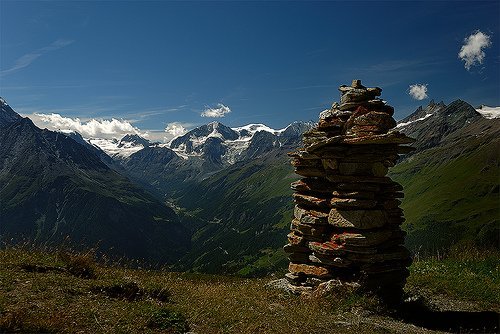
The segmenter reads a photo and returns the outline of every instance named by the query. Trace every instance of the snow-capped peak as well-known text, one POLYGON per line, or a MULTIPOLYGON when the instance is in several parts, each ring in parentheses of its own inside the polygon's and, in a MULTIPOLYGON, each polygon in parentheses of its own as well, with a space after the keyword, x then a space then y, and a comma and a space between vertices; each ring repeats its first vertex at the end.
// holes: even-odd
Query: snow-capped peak
POLYGON ((236 131, 237 132, 243 137, 252 137, 256 132, 263 131, 269 132, 276 135, 284 131, 286 129, 276 130, 271 128, 263 124, 256 123, 258 124, 249 124, 244 126, 232 128, 232 130, 236 131))
POLYGON ((409 125, 426 119, 436 114, 441 110, 445 108, 446 106, 443 101, 436 103, 432 99, 425 108, 421 106, 413 113, 407 117, 399 121, 396 127, 397 129, 401 129, 409 125))
POLYGON ((299 140, 303 129, 302 123, 293 123, 283 129, 277 130, 260 123, 250 124, 238 127, 230 128, 219 122, 212 122, 191 130, 185 134, 174 139, 170 143, 170 148, 180 156, 184 157, 205 157, 210 156, 215 160, 231 164, 246 158, 250 150, 253 155, 261 153, 274 147, 280 147, 283 145, 288 145, 295 140, 299 140))
POLYGON ((150 144, 147 140, 137 135, 125 135, 121 140, 115 139, 117 138, 112 139, 94 138, 86 139, 88 142, 104 151, 110 156, 114 158, 127 158, 134 153, 142 149, 150 144))
POLYGON ((208 125, 212 127, 215 128, 219 127, 219 125, 223 124, 217 121, 213 121, 207 124, 208 125))
MULTIPOLYGON (((216 121, 197 127, 182 135, 175 138, 169 143, 162 144, 162 146, 168 147, 181 157, 185 159, 197 157, 201 157, 222 163, 231 164, 249 157, 253 157, 273 149, 292 144, 300 140, 302 132, 311 124, 300 122, 295 122, 282 129, 277 130, 260 123, 231 128, 219 122, 216 121)), ((126 159, 143 148, 154 145, 147 140, 137 135, 127 135, 120 139, 89 138, 84 141, 101 149, 113 158, 126 159)))
POLYGON ((476 111, 481 114, 484 118, 491 119, 500 118, 500 107, 491 107, 484 105, 482 105, 478 108, 476 108, 476 111))

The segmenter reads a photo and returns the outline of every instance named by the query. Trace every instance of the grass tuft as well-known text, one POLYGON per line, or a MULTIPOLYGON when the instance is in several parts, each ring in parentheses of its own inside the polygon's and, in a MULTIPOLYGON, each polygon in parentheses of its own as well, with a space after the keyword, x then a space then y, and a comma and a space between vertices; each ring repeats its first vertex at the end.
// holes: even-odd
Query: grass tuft
POLYGON ((163 307, 158 310, 154 311, 148 323, 149 328, 166 330, 172 334, 181 334, 189 331, 189 326, 185 317, 180 313, 172 310, 168 308, 163 307))
POLYGON ((65 251, 61 251, 59 255, 64 263, 66 264, 66 268, 68 272, 77 277, 89 279, 96 278, 96 264, 94 254, 93 250, 82 254, 73 252, 65 251))

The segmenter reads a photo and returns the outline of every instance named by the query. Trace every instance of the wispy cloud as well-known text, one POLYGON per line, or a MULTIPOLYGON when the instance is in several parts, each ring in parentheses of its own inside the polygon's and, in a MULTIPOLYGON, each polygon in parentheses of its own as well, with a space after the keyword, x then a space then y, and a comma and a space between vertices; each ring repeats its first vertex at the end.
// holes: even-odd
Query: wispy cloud
POLYGON ((49 45, 31 52, 22 56, 16 60, 15 64, 10 68, 0 71, 0 75, 4 76, 19 70, 28 66, 41 56, 52 51, 58 50, 71 44, 74 42, 73 40, 59 39, 49 45))
POLYGON ((411 97, 419 101, 427 98, 428 97, 427 92, 427 84, 414 84, 409 86, 409 88, 408 92, 411 97))
MULTIPOLYGON (((189 105, 167 106, 154 106, 150 108, 142 109, 138 111, 138 107, 133 104, 127 103, 105 103, 107 98, 113 100, 115 96, 100 96, 91 102, 83 104, 76 104, 58 108, 33 106, 32 104, 20 105, 16 105, 16 111, 25 117, 34 118, 42 114, 46 115, 55 114, 64 115, 67 117, 78 118, 80 121, 85 122, 94 119, 102 120, 103 119, 125 119, 131 124, 140 123, 150 119, 159 118, 161 121, 162 116, 173 113, 180 112, 186 109, 189 105)), ((121 100, 119 96, 116 96, 117 100, 121 100)), ((157 130, 162 132, 164 130, 157 130)))
POLYGON ((446 62, 442 59, 440 59, 433 57, 427 57, 429 58, 417 59, 394 59, 372 64, 365 66, 347 69, 351 72, 357 72, 361 73, 368 72, 377 74, 390 72, 391 73, 400 73, 401 71, 408 72, 419 72, 430 67, 438 66, 446 62))
POLYGON ((383 62, 376 64, 371 65, 365 68, 366 71, 380 72, 393 71, 397 71, 403 69, 413 68, 422 65, 424 62, 421 60, 391 60, 383 62))
POLYGON ((489 36, 478 30, 469 36, 464 39, 464 44, 459 52, 458 57, 465 62, 464 67, 469 71, 473 65, 479 65, 483 63, 485 56, 485 52, 482 50, 492 45, 491 44, 491 40, 489 36))
POLYGON ((227 106, 221 103, 220 103, 214 108, 209 108, 207 107, 201 114, 202 117, 217 118, 225 117, 225 115, 231 112, 231 109, 227 106))
POLYGON ((180 106, 170 107, 154 107, 150 109, 145 109, 135 113, 127 113, 127 117, 130 118, 143 121, 152 117, 163 115, 180 111, 185 109, 188 105, 178 105, 180 106))
POLYGON ((342 69, 339 73, 340 77, 353 78, 360 78, 368 85, 375 84, 380 87, 387 88, 391 86, 405 84, 409 81, 435 74, 443 71, 443 66, 448 60, 438 57, 427 57, 420 59, 397 59, 389 60, 377 63, 368 64, 365 66, 354 67, 342 69))
MULTIPOLYGON (((83 117, 80 116, 80 119, 86 119, 97 118, 101 119, 116 118, 120 118, 129 110, 134 110, 132 105, 126 104, 115 104, 107 106, 100 103, 90 103, 86 104, 54 108, 33 106, 30 104, 16 106, 16 111, 27 118, 34 114, 57 114, 72 115, 76 117, 80 115, 86 115, 83 117)), ((129 116, 127 113, 127 119, 129 116)))

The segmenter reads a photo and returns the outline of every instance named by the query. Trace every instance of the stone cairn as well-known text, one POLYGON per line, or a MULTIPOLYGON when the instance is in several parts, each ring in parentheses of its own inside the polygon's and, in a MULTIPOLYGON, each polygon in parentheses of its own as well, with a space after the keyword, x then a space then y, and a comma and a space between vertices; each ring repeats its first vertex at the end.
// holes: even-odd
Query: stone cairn
POLYGON ((336 282, 341 285, 345 284, 374 292, 388 300, 400 300, 411 262, 410 253, 403 245, 405 233, 399 228, 404 220, 399 198, 403 197, 402 186, 386 176, 389 167, 394 166, 400 154, 409 153, 413 148, 399 145, 415 141, 396 131, 389 131, 397 125, 392 116, 395 109, 376 97, 381 95, 381 88, 365 88, 359 80, 353 80, 352 86, 340 86, 341 104, 334 103, 331 108, 321 113, 318 125, 303 135, 304 147, 290 153, 295 172, 303 178, 293 183, 295 209, 287 244, 284 248, 289 255, 289 272, 285 275, 293 292, 313 291, 324 282, 336 282))

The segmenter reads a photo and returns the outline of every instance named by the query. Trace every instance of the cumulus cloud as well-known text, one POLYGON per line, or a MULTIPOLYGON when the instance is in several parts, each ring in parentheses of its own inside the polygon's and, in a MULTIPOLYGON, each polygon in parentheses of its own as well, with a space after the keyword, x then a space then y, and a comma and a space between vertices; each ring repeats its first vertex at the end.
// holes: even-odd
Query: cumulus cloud
POLYGON ((137 134, 148 138, 148 133, 142 133, 139 129, 135 127, 128 121, 124 120, 120 120, 113 118, 110 120, 102 119, 104 120, 91 119, 86 121, 76 118, 65 117, 55 113, 47 114, 38 114, 36 113, 29 116, 37 126, 57 131, 76 131, 86 138, 104 138, 109 139, 116 138, 120 138, 127 134, 137 134))
POLYGON ((478 30, 472 34, 464 39, 464 44, 459 52, 458 57, 465 62, 464 66, 468 71, 473 65, 482 64, 485 57, 485 53, 483 50, 491 45, 491 41, 489 36, 478 30))
POLYGON ((206 108, 201 114, 202 117, 216 118, 220 118, 231 112, 231 109, 227 106, 221 103, 220 103, 214 108, 206 108))
POLYGON ((409 86, 409 90, 408 92, 411 97, 417 100, 422 100, 427 98, 428 97, 427 92, 427 84, 414 84, 409 86))
POLYGON ((165 129, 165 132, 170 136, 176 137, 184 134, 188 131, 187 130, 181 123, 178 122, 168 123, 165 129))
POLYGON ((198 125, 191 123, 173 122, 167 124, 164 130, 162 139, 164 143, 169 143, 174 139, 187 133, 189 128, 190 128, 198 125))

